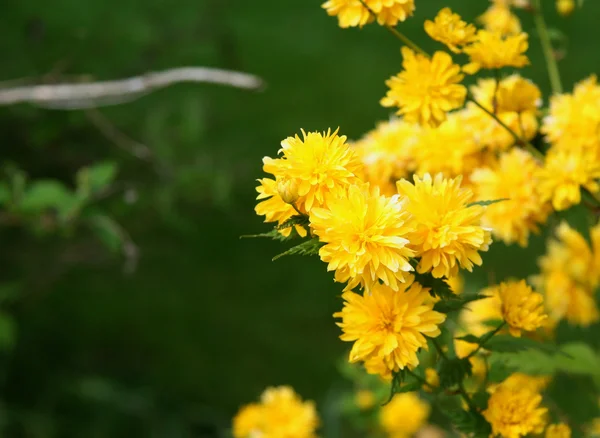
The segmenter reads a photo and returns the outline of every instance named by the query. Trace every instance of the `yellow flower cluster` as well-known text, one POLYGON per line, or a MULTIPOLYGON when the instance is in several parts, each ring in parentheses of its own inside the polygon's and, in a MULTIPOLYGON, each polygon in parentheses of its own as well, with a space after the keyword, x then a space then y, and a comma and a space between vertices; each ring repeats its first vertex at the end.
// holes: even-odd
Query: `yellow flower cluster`
POLYGON ((375 20, 381 25, 395 26, 399 22, 405 21, 408 17, 412 15, 415 9, 414 0, 327 0, 322 6, 330 16, 337 16, 340 27, 344 28, 360 26, 361 27, 375 20))
POLYGON ((234 438, 253 438, 257 437, 268 438, 316 438, 315 432, 319 422, 314 403, 309 401, 303 402, 290 386, 267 388, 263 393, 259 403, 253 403, 242 407, 234 418, 232 434, 234 438))
POLYGON ((542 397, 538 390, 529 386, 517 386, 508 379, 495 387, 489 399, 487 409, 482 412, 484 417, 491 424, 493 436, 499 435, 505 438, 518 438, 531 434, 542 433, 545 427, 547 408, 541 407, 542 397))
POLYGON ((563 221, 556 229, 556 239, 551 239, 548 243, 547 253, 538 261, 542 272, 533 280, 544 293, 546 307, 551 319, 556 322, 565 319, 572 324, 587 326, 600 320, 600 316, 595 297, 595 290, 600 282, 600 225, 594 226, 590 231, 592 247, 589 246, 584 237, 563 221))

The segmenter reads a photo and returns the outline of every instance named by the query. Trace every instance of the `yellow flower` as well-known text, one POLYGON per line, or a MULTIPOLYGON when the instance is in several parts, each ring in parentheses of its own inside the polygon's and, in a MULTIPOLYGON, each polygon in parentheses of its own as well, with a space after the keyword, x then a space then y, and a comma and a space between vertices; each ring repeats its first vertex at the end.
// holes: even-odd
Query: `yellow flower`
POLYGON ((504 319, 509 326, 509 330, 512 335, 519 337, 522 331, 534 331, 540 327, 542 327, 547 316, 544 312, 543 299, 541 294, 533 292, 532 288, 526 284, 525 280, 517 281, 502 282, 498 287, 502 313, 504 319))
POLYGON ((463 277, 459 274, 459 275, 453 277, 447 278, 446 282, 449 286, 452 292, 456 295, 460 295, 463 293, 464 287, 464 281, 463 277))
MULTIPOLYGON (((265 216, 265 222, 276 222, 282 224, 298 213, 292 206, 284 201, 279 194, 277 181, 269 178, 266 178, 257 180, 261 183, 256 189, 259 194, 256 200, 264 200, 255 206, 255 212, 260 216, 265 216)), ((307 235, 307 231, 301 225, 296 225, 294 228, 302 238, 307 235)), ((292 227, 279 230, 285 236, 289 236, 292 231, 292 227)))
POLYGON ((338 130, 332 133, 329 129, 326 133, 312 132, 306 133, 302 131, 303 139, 298 136, 288 138, 282 141, 280 150, 281 158, 273 159, 266 156, 263 160, 265 172, 275 175, 278 180, 284 180, 289 184, 293 183, 297 192, 298 199, 295 205, 299 210, 309 212, 315 206, 323 205, 326 195, 330 193, 337 194, 344 191, 349 185, 360 182, 359 176, 362 168, 359 158, 346 142, 346 136, 337 136, 338 130))
POLYGON ((261 429, 263 426, 263 414, 262 408, 258 403, 253 403, 242 407, 233 419, 233 436, 236 438, 243 438, 255 436, 261 433, 261 429))
POLYGON ((479 154, 482 148, 470 131, 465 129, 462 113, 450 113, 446 121, 436 127, 425 127, 417 137, 413 149, 413 155, 416 165, 416 174, 421 175, 427 173, 434 174, 441 173, 446 177, 453 177, 470 173, 480 162, 479 154))
POLYGON ((282 200, 287 204, 295 204, 299 197, 298 190, 299 183, 297 179, 281 178, 277 183, 277 191, 282 200))
POLYGON ((534 278, 535 285, 544 291, 546 307, 553 321, 559 321, 565 319, 572 324, 587 326, 600 320, 600 316, 594 295, 594 291, 600 280, 600 267, 598 263, 598 258, 600 254, 600 229, 596 225, 590 232, 594 246, 592 251, 581 234, 572 229, 566 222, 562 222, 558 227, 556 232, 558 240, 553 239, 549 240, 547 253, 539 261, 541 274, 534 278))
POLYGON ((380 422, 382 427, 390 438, 409 438, 425 425, 430 412, 430 408, 428 404, 419 398, 416 393, 401 393, 394 396, 390 402, 381 408, 380 415, 380 422))
POLYGON ((386 122, 379 123, 375 129, 367 134, 360 140, 352 145, 362 161, 364 169, 364 180, 374 186, 378 186, 383 194, 392 195, 396 193, 395 182, 399 179, 407 176, 414 168, 413 152, 415 143, 421 129, 418 125, 409 124, 400 119, 396 119, 386 122))
POLYGON ((516 387, 512 385, 506 385, 503 383, 496 387, 489 399, 487 409, 482 412, 483 416, 491 424, 493 436, 500 435, 504 438, 518 438, 530 434, 537 434, 543 431, 545 424, 545 416, 547 412, 547 408, 539 407, 543 397, 538 392, 526 387, 516 387))
POLYGON ((305 402, 288 386, 266 388, 262 395, 260 403, 252 404, 242 408, 234 419, 233 434, 234 438, 252 438, 260 436, 267 438, 283 437, 290 438, 316 438, 315 431, 319 422, 314 403, 309 401, 305 402))
POLYGON ((405 180, 398 181, 397 185, 399 193, 409 199, 405 209, 413 216, 415 229, 410 238, 411 245, 421 258, 417 269, 419 273, 431 272, 436 278, 457 276, 459 267, 472 271, 473 265, 481 265, 482 261, 479 251, 487 251, 491 242, 490 231, 481 227, 481 218, 485 209, 477 205, 467 207, 473 199, 472 191, 461 187, 461 177, 445 180, 440 173, 433 179, 428 173, 422 178, 414 176, 414 185, 405 180))
MULTIPOLYGON (((537 118, 538 114, 538 109, 541 104, 541 93, 538 87, 530 81, 516 74, 503 79, 498 85, 495 79, 480 79, 475 86, 470 87, 471 92, 476 100, 490 112, 494 112, 503 123, 523 138, 530 140, 537 134, 539 125, 537 118)), ((462 117, 467 125, 466 130, 470 131, 482 145, 494 150, 504 150, 515 144, 514 136, 483 110, 470 101, 466 108, 466 115, 462 117)))
POLYGON ((375 404, 376 399, 374 393, 369 390, 358 390, 355 395, 355 402, 357 406, 360 410, 368 410, 372 408, 375 404))
POLYGON ((417 350, 428 347, 426 337, 437 337, 440 333, 439 325, 445 320, 446 316, 433 310, 433 304, 429 299, 429 292, 418 283, 414 283, 406 290, 394 290, 384 285, 378 284, 372 287, 370 294, 366 293, 362 296, 353 292, 345 292, 342 296, 345 302, 342 311, 335 313, 334 317, 343 319, 338 324, 342 329, 343 333, 340 337, 343 341, 354 342, 349 358, 351 363, 373 359, 379 363, 383 362, 387 371, 396 372, 407 367, 414 369, 419 363, 417 350))
POLYGON ((546 134, 546 139, 552 144, 553 148, 569 151, 582 149, 591 152, 596 157, 600 157, 600 87, 597 83, 596 76, 592 76, 580 82, 575 86, 572 94, 555 95, 551 97, 549 115, 543 119, 542 133, 546 134))
POLYGON ((406 121, 423 125, 435 126, 446 119, 446 113, 463 105, 466 97, 466 88, 460 84, 464 76, 460 73, 460 67, 453 63, 451 56, 444 52, 439 51, 435 53, 431 59, 421 54, 417 54, 407 47, 403 47, 402 51, 404 71, 386 81, 386 85, 390 88, 385 97, 381 100, 381 104, 386 107, 398 107, 397 115, 403 115, 406 121))
POLYGON ((529 60, 525 54, 528 48, 528 35, 525 33, 520 33, 515 35, 504 37, 499 32, 491 32, 483 30, 479 30, 477 34, 477 40, 472 44, 464 48, 464 52, 470 56, 470 63, 463 67, 463 71, 472 74, 477 73, 481 68, 488 69, 497 69, 505 67, 515 67, 519 68, 529 64, 529 60))
POLYGON ((399 290, 400 284, 407 280, 407 273, 413 269, 408 260, 415 253, 407 246, 409 242, 407 237, 412 227, 406 222, 409 218, 408 213, 404 211, 404 201, 397 196, 389 197, 380 195, 378 188, 369 188, 369 184, 350 186, 347 192, 338 196, 331 196, 327 198, 326 208, 313 208, 310 213, 310 220, 313 231, 325 245, 320 250, 320 259, 327 263, 329 271, 335 270, 335 281, 348 283, 345 290, 350 290, 359 284, 368 291, 381 281, 395 290, 399 290))
POLYGON ((545 433, 545 438, 571 438, 571 433, 572 433, 570 428, 567 424, 563 423, 553 424, 548 426, 545 433))
POLYGON ((529 153, 521 149, 514 148, 507 152, 501 154, 497 164, 493 167, 487 167, 476 169, 471 176, 471 180, 477 199, 481 201, 505 199, 504 201, 488 206, 482 218, 482 224, 492 229, 493 235, 508 244, 516 242, 523 247, 527 246, 530 232, 538 233, 539 229, 538 225, 546 221, 549 211, 548 205, 542 201, 537 189, 538 182, 537 177, 540 170, 540 165, 529 153))
POLYGON ((518 17, 512 13, 508 5, 496 3, 496 4, 491 5, 484 14, 479 17, 478 20, 488 32, 496 32, 502 35, 502 36, 515 35, 521 32, 522 28, 518 17))
POLYGON ((474 41, 477 30, 474 25, 465 23, 458 14, 452 12, 450 8, 446 7, 439 11, 434 21, 426 20, 424 26, 425 30, 431 38, 444 44, 455 53, 461 53, 461 47, 474 41))
POLYGON ((374 19, 373 14, 375 14, 377 21, 380 25, 395 26, 398 22, 402 22, 412 15, 415 9, 414 0, 363 0, 367 7, 359 0, 329 0, 322 5, 330 16, 337 16, 340 27, 344 28, 360 26, 361 27, 373 21, 374 19))
POLYGON ((551 200, 553 208, 558 211, 566 209, 581 202, 581 191, 582 187, 593 193, 600 193, 600 186, 596 181, 600 176, 600 164, 590 152, 574 149, 569 151, 551 148, 546 155, 544 168, 540 171, 538 188, 544 201, 551 200))
POLYGON ((556 3, 556 8, 558 12, 561 16, 567 16, 571 14, 574 10, 575 8, 575 1, 573 0, 557 0, 556 3))
POLYGON ((520 373, 514 373, 503 381, 502 385, 516 389, 525 388, 529 389, 534 392, 540 392, 546 389, 549 384, 552 378, 548 376, 531 376, 526 374, 520 373))
POLYGON ((440 381, 439 376, 437 372, 434 368, 426 368, 425 373, 425 380, 427 384, 428 385, 424 385, 423 389, 428 392, 431 392, 440 385, 440 381))

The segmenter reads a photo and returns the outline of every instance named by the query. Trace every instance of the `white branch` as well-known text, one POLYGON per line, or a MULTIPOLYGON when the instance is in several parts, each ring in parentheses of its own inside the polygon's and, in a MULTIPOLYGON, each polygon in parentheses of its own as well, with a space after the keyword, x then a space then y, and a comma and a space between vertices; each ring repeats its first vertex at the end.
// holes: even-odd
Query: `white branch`
POLYGON ((39 85, 0 89, 0 105, 9 105, 26 102, 42 106, 60 109, 74 109, 91 108, 134 100, 147 93, 181 82, 211 83, 246 89, 260 89, 263 85, 263 81, 259 78, 249 74, 212 68, 198 67, 183 67, 157 72, 153 72, 138 76, 120 80, 86 83, 39 85))

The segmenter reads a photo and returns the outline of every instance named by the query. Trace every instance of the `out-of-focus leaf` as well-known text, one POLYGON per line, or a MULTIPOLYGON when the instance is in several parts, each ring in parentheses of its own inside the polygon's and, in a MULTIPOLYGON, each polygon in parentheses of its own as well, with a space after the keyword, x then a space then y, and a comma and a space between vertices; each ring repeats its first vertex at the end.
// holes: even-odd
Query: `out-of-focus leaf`
POLYGON ((558 348, 554 345, 543 343, 524 337, 515 337, 508 335, 495 335, 485 343, 485 348, 488 350, 498 352, 517 352, 532 349, 543 351, 549 353, 557 352, 558 348))
POLYGON ((34 182, 26 189, 18 206, 19 210, 28 213, 40 213, 49 208, 53 208, 59 211, 63 211, 69 208, 75 201, 75 195, 65 185, 58 181, 54 180, 39 180, 34 182))
POLYGON ((77 175, 78 189, 81 195, 88 196, 98 192, 109 186, 114 180, 117 174, 117 166, 115 162, 105 161, 80 169, 77 175))
POLYGON ((119 252, 122 248, 124 241, 123 231, 120 225, 110 217, 98 214, 88 217, 87 219, 92 229, 96 235, 105 245, 109 249, 115 252, 119 252))

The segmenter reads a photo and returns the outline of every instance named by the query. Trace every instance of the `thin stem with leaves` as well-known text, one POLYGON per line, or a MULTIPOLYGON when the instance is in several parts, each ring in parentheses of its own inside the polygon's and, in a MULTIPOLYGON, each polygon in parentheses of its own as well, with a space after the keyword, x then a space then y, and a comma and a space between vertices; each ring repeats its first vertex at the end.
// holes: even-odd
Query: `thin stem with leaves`
POLYGON ((506 323, 504 320, 501 324, 492 331, 489 332, 482 337, 476 349, 467 356, 467 358, 470 358, 477 354, 492 337, 505 327, 506 323))

